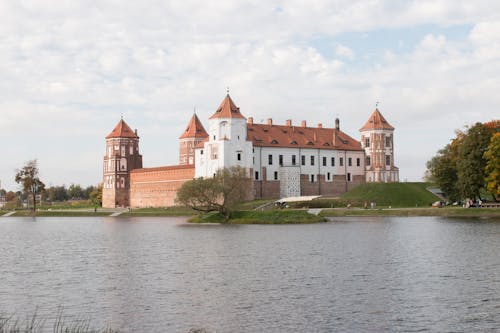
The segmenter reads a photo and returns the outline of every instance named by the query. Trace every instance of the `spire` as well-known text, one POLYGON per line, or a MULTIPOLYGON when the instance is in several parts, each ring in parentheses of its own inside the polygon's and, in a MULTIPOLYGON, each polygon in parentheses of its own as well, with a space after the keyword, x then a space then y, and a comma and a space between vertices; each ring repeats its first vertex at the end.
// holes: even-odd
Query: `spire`
POLYGON ((220 118, 238 118, 245 119, 245 118, 240 112, 239 107, 237 107, 229 95, 229 93, 227 93, 226 97, 223 99, 220 105, 216 111, 209 119, 220 118))
POLYGON ((120 120, 111 133, 106 136, 106 139, 113 138, 138 138, 137 134, 127 125, 123 119, 123 115, 120 120))
POLYGON ((201 122, 197 116, 195 112, 189 122, 185 130, 181 136, 180 135, 180 139, 187 138, 204 138, 208 137, 208 135, 201 122))
POLYGON ((376 108, 371 115, 368 120, 365 124, 360 130, 361 131, 378 129, 379 130, 394 130, 394 127, 391 126, 383 116, 378 109, 379 108, 376 108))

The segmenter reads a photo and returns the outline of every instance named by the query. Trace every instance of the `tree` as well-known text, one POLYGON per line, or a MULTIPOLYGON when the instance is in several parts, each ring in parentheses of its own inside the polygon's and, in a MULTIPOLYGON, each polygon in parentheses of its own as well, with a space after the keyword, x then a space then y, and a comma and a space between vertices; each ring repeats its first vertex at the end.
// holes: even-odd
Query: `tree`
POLYGON ((177 193, 177 202, 200 212, 206 212, 217 211, 224 216, 225 222, 229 219, 236 205, 242 202, 249 197, 250 180, 247 176, 245 168, 237 167, 226 168, 218 170, 213 178, 204 179, 200 178, 189 181, 183 184, 177 193))
POLYGON ((487 149, 484 154, 484 158, 486 161, 486 181, 487 189, 492 195, 496 202, 500 194, 500 132, 496 132, 492 137, 489 145, 487 149))
POLYGON ((42 193, 44 191, 45 185, 38 177, 39 171, 36 158, 33 160, 27 161, 25 165, 22 169, 18 169, 15 178, 16 182, 22 185, 24 191, 28 196, 31 195, 33 199, 33 212, 36 212, 36 197, 38 193, 42 193))
POLYGON ((89 198, 91 202, 95 207, 100 206, 102 206, 102 193, 103 185, 102 183, 97 186, 98 187, 93 187, 93 189, 89 194, 89 198))
POLYGON ((437 155, 427 162, 428 175, 430 175, 429 180, 436 183, 447 197, 448 198, 453 201, 460 200, 460 194, 457 185, 457 158, 458 160, 456 143, 453 142, 439 151, 437 155))
POLYGON ((492 130, 483 124, 478 122, 467 130, 466 134, 461 141, 459 149, 459 157, 457 165, 457 186, 461 194, 462 198, 469 198, 473 199, 480 198, 480 191, 485 185, 485 174, 486 162, 483 156, 489 144, 492 134, 492 130))
POLYGON ((71 184, 68 189, 67 191, 69 198, 74 199, 82 199, 84 196, 84 191, 80 185, 76 184, 71 184))

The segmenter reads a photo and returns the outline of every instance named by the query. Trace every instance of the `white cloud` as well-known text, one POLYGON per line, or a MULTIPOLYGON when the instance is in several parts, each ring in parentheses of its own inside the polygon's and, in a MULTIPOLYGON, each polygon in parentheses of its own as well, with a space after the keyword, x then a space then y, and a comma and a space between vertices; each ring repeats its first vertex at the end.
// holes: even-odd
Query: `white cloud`
MULTIPOLYGON (((0 178, 6 187, 13 187, 12 170, 26 160, 39 156, 44 176, 53 184, 69 181, 95 185, 100 179, 101 154, 91 157, 104 146, 103 137, 111 130, 122 114, 132 127, 140 129, 145 165, 177 163, 177 139, 195 106, 201 118, 206 119, 219 104, 227 85, 244 114, 258 119, 275 118, 279 123, 291 118, 296 122, 306 118, 311 125, 320 122, 331 125, 335 116, 340 116, 342 128, 355 138, 377 100, 381 100, 381 110, 395 127, 402 158, 410 151, 424 158, 429 157, 452 136, 455 129, 477 120, 487 120, 498 116, 500 77, 500 29, 497 15, 500 5, 497 1, 472 2, 466 1, 288 1, 256 2, 222 1, 201 4, 197 1, 159 1, 127 2, 103 1, 93 4, 81 1, 22 2, 0 1, 0 136, 9 146, 0 165, 0 178), (346 40, 340 43, 334 37, 343 32, 364 32, 427 25, 447 26, 455 24, 470 24, 474 26, 469 35, 457 40, 448 39, 444 34, 429 31, 406 55, 390 49, 374 50, 381 57, 360 67, 355 62, 360 56, 346 40), (322 36, 334 52, 333 56, 314 47, 310 40, 322 36), (415 129, 439 134, 422 136, 415 147, 415 137, 406 136, 415 129)), ((414 180, 421 176, 425 161, 415 170, 415 160, 397 158, 403 178, 414 180)))

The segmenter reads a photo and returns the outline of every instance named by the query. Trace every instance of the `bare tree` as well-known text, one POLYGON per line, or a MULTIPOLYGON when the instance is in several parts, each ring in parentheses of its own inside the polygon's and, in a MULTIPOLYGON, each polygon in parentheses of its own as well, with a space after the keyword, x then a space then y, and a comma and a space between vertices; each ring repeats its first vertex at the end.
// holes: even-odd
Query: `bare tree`
POLYGON ((24 167, 20 169, 18 169, 15 178, 16 182, 22 185, 24 192, 32 196, 33 200, 33 212, 36 212, 36 197, 38 193, 42 193, 44 191, 45 185, 39 178, 39 171, 36 158, 33 160, 27 161, 24 167))

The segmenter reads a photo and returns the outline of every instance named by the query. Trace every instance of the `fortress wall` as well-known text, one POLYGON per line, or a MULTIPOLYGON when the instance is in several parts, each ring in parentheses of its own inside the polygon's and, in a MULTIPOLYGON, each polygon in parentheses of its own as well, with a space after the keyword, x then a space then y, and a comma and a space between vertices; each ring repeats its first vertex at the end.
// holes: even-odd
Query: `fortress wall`
POLYGON ((175 200, 177 191, 185 182, 194 178, 195 170, 193 165, 187 165, 185 166, 179 166, 155 168, 141 169, 133 170, 130 175, 130 206, 133 208, 158 207, 166 207, 175 205, 175 200))

